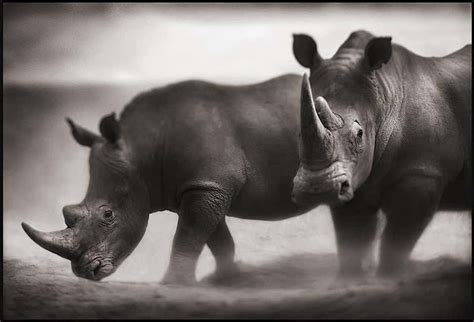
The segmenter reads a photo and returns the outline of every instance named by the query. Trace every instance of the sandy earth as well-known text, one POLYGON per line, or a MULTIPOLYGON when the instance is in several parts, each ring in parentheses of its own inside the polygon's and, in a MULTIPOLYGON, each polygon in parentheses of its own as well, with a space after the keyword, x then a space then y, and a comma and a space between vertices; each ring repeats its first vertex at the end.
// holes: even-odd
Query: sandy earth
POLYGON ((293 219, 270 223, 229 218, 228 223, 235 240, 241 273, 223 284, 209 282, 215 264, 207 248, 203 253, 197 269, 198 284, 193 287, 163 286, 159 282, 167 266, 170 246, 175 224, 173 216, 153 217, 143 240, 136 250, 113 275, 100 282, 94 282, 74 277, 67 261, 38 247, 15 225, 6 225, 5 231, 8 242, 4 245, 4 317, 9 319, 40 318, 298 318, 434 318, 438 319, 467 318, 472 317, 472 268, 470 264, 471 244, 471 216, 467 214, 440 213, 435 217, 413 252, 413 265, 408 275, 395 281, 379 280, 372 276, 363 281, 338 281, 336 277, 337 263, 328 212, 321 209, 293 219))
POLYGON ((416 263, 412 275, 397 282, 371 281, 360 284, 342 285, 334 282, 333 275, 336 266, 335 255, 300 254, 288 257, 259 266, 243 266, 243 273, 225 286, 214 286, 201 282, 197 287, 176 287, 164 286, 157 283, 93 282, 72 277, 70 272, 51 273, 57 269, 54 265, 45 261, 29 263, 8 259, 4 261, 4 288, 7 292, 4 305, 4 318, 163 318, 437 318, 441 319, 468 318, 472 316, 471 266, 447 257, 416 263))

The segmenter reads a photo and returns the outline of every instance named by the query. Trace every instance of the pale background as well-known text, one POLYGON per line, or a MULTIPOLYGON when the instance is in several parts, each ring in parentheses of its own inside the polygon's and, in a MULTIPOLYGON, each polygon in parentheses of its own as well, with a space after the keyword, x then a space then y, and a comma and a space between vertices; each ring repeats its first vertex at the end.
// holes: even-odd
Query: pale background
MULTIPOLYGON (((82 200, 88 184, 88 150, 73 141, 64 119, 67 115, 87 128, 97 131, 99 118, 113 111, 117 112, 140 91, 172 82, 193 78, 232 84, 244 84, 261 81, 281 74, 306 72, 291 55, 292 33, 308 33, 316 39, 321 56, 328 59, 353 30, 364 29, 381 36, 391 36, 394 41, 423 56, 444 56, 471 42, 471 4, 421 4, 417 5, 355 4, 228 4, 144 4, 140 5, 118 4, 111 5, 93 4, 4 4, 4 35, 3 182, 4 257, 38 261, 42 259, 54 261, 64 269, 70 266, 68 262, 34 244, 21 229, 20 222, 25 221, 44 231, 63 229, 62 206, 82 200)), ((277 222, 248 221, 230 218, 228 222, 236 243, 238 260, 248 263, 262 263, 284 256, 303 253, 335 253, 334 234, 330 217, 325 206, 299 217, 277 222)), ((147 232, 137 249, 108 280, 135 281, 160 281, 168 263, 171 244, 178 217, 168 211, 151 215, 147 232)), ((466 261, 471 261, 471 212, 438 214, 417 245, 413 258, 428 259, 447 254, 466 261)), ((198 279, 213 270, 214 262, 207 247, 200 259, 197 275, 198 279)))

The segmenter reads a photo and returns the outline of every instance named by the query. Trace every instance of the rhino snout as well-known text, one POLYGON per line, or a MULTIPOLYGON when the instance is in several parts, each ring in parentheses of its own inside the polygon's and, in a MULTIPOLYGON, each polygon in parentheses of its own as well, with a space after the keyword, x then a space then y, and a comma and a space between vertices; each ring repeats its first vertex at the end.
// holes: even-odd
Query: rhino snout
POLYGON ((85 265, 81 265, 80 263, 72 262, 71 263, 72 270, 75 275, 79 277, 95 281, 99 281, 113 273, 115 270, 113 264, 107 261, 97 259, 85 265))

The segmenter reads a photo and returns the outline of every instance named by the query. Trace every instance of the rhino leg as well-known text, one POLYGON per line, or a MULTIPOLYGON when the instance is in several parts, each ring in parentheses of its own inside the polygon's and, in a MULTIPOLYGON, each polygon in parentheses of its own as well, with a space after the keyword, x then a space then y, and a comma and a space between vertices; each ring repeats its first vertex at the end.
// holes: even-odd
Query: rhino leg
POLYGON ((200 190, 194 189, 184 193, 180 202, 179 215, 177 230, 174 237, 169 267, 162 282, 164 284, 193 284, 196 282, 195 277, 195 271, 198 258, 201 253, 203 248, 224 218, 228 211, 230 205, 231 197, 223 191, 211 190, 200 190))
POLYGON ((432 218, 438 206, 442 191, 440 183, 436 178, 417 176, 402 181, 390 190, 389 194, 384 198, 382 209, 386 214, 387 222, 381 243, 380 256, 379 275, 388 277, 392 276, 396 276, 406 270, 410 254, 419 238, 432 218))
POLYGON ((356 198, 342 207, 331 207, 332 216, 335 230, 337 244, 339 261, 339 276, 344 278, 349 277, 360 277, 364 275, 364 271, 362 265, 364 259, 373 248, 374 241, 377 229, 377 213, 378 209, 375 207, 370 207, 356 198))
POLYGON ((220 277, 224 277, 230 275, 234 273, 238 270, 235 262, 234 261, 235 249, 235 245, 231 234, 228 228, 224 218, 219 224, 214 232, 210 237, 207 244, 216 261, 216 270, 215 275, 220 277))

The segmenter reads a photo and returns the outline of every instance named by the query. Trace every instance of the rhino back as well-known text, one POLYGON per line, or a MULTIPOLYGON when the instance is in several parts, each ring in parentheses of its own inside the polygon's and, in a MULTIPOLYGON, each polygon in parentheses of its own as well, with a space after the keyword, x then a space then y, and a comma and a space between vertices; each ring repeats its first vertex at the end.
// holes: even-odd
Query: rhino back
POLYGON ((272 216, 276 210, 286 213, 293 211, 294 205, 290 202, 291 183, 298 166, 297 136, 299 123, 298 119, 300 76, 286 75, 259 84, 244 86, 228 86, 199 81, 185 81, 149 91, 138 96, 126 107, 121 116, 121 125, 135 164, 147 179, 156 210, 167 209, 176 211, 180 195, 186 188, 216 183, 235 194, 231 212, 240 217, 272 216))
POLYGON ((456 117, 457 122, 462 129, 466 145, 471 149, 472 117, 472 45, 466 45, 465 47, 447 56, 442 59, 438 60, 438 64, 440 71, 438 83, 442 92, 449 104, 449 106, 456 117))

